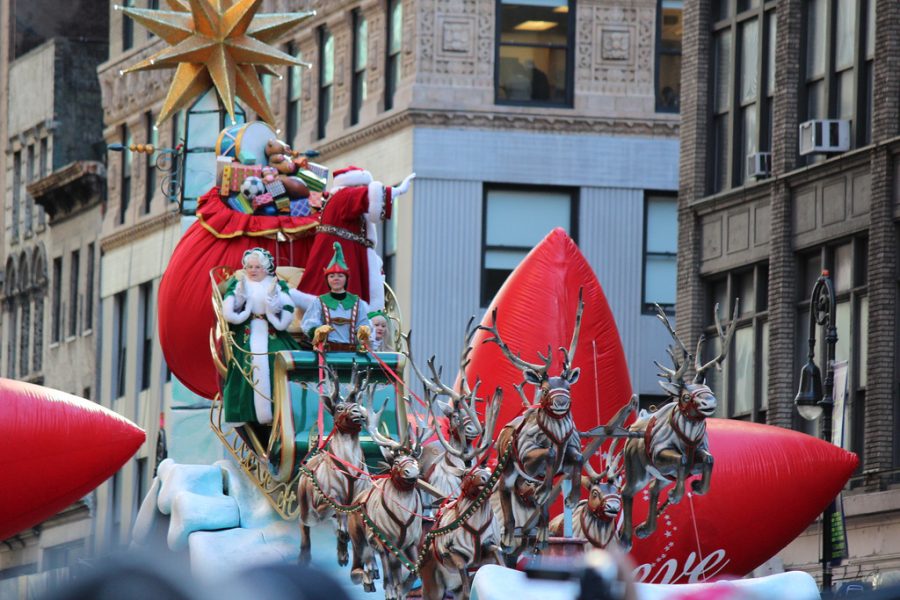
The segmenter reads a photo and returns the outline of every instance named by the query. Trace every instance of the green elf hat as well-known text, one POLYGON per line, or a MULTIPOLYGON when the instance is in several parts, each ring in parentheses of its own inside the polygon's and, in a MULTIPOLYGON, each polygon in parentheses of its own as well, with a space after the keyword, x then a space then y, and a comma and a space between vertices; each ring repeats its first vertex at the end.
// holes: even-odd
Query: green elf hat
POLYGON ((388 319, 386 314, 381 310, 377 310, 368 313, 367 316, 369 320, 379 316, 385 319, 386 320, 388 319))
POLYGON ((341 273, 346 275, 349 279, 350 271, 344 259, 342 247, 339 242, 333 242, 334 254, 333 258, 324 270, 326 276, 333 273, 341 273))

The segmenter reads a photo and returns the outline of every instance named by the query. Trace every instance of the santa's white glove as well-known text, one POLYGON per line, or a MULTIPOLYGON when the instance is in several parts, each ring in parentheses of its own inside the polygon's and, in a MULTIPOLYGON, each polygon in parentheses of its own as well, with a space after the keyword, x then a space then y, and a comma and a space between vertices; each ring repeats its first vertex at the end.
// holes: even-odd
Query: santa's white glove
POLYGON ((233 295, 234 295, 235 308, 240 309, 245 305, 247 297, 246 292, 245 283, 243 279, 239 280, 234 289, 233 295))
POLYGON ((416 173, 412 173, 403 180, 401 184, 397 186, 392 188, 392 197, 395 198, 408 192, 409 186, 411 181, 416 177, 416 173))

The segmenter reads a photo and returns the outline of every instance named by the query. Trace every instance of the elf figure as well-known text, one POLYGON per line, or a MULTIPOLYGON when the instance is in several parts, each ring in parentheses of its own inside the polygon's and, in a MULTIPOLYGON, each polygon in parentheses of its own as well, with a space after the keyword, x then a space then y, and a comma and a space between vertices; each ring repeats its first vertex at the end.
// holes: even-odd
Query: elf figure
POLYGON ((398 187, 392 187, 373 181, 371 173, 358 167, 350 166, 334 172, 334 183, 321 214, 321 219, 303 276, 298 285, 298 291, 319 296, 329 291, 328 283, 317 275, 330 258, 330 250, 334 243, 341 242, 348 267, 355 275, 348 283, 348 291, 359 296, 375 310, 384 308, 384 281, 381 259, 375 249, 377 241, 377 224, 391 218, 393 200, 408 191, 410 182, 415 177, 414 173, 406 177, 398 187))
POLYGON ((334 253, 331 261, 323 270, 325 283, 330 291, 313 299, 306 310, 300 328, 312 340, 313 346, 317 347, 324 342, 328 351, 364 351, 363 345, 369 341, 370 331, 368 316, 369 308, 367 303, 356 295, 347 291, 347 285, 350 280, 351 271, 346 264, 341 243, 333 242, 334 253))

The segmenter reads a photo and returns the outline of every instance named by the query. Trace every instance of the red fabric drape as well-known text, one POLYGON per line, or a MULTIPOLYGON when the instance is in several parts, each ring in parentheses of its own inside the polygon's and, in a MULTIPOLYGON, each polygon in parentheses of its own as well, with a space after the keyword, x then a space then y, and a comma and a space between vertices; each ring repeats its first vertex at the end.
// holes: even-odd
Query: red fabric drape
POLYGON ((253 247, 262 247, 272 253, 278 266, 304 266, 310 250, 317 221, 312 217, 279 217, 249 215, 236 212, 221 202, 217 188, 213 189, 199 199, 197 212, 198 220, 190 226, 175 249, 160 283, 158 305, 160 343, 167 363, 173 374, 193 392, 212 399, 218 390, 217 375, 209 350, 209 333, 216 323, 211 301, 210 270, 217 266, 240 268, 243 251, 253 247), (274 237, 279 231, 290 241, 276 242, 274 237))

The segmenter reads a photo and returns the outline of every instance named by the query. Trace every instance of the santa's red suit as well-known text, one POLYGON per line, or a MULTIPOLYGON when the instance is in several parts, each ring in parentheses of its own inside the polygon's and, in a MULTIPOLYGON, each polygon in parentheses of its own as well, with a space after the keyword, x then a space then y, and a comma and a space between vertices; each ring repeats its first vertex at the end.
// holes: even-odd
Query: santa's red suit
POLYGON ((335 184, 322 212, 321 219, 303 276, 297 287, 302 292, 316 296, 330 292, 322 273, 333 256, 333 242, 341 243, 347 265, 352 274, 347 283, 347 291, 357 295, 371 305, 373 301, 383 307, 383 281, 381 260, 374 248, 377 241, 376 224, 391 218, 393 189, 373 180, 368 172, 356 167, 349 167, 335 172, 334 177, 335 184))

